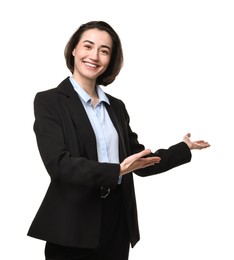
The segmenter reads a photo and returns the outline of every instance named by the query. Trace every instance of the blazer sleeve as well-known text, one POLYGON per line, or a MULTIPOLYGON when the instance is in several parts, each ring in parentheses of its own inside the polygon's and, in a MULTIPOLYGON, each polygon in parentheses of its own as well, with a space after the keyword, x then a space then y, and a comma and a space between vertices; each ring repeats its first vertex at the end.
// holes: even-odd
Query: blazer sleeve
MULTIPOLYGON (((97 161, 88 159, 80 154, 78 149, 76 156, 72 155, 69 150, 64 133, 65 126, 61 119, 62 110, 56 99, 56 95, 48 92, 40 92, 35 96, 34 103, 34 116, 35 114, 34 131, 36 136, 38 148, 43 162, 50 176, 52 181, 64 182, 88 186, 102 186, 115 187, 118 181, 120 170, 120 165, 111 163, 100 163, 97 161)), ((77 142, 74 138, 74 143, 77 142)))
POLYGON ((186 143, 182 142, 179 143, 171 146, 167 149, 160 149, 158 150, 154 153, 150 154, 150 156, 159 156, 161 159, 160 163, 154 165, 140 170, 136 172, 136 174, 142 177, 144 177, 161 173, 167 171, 171 169, 187 163, 190 162, 192 157, 191 152, 189 148, 186 143))
MULTIPOLYGON (((134 173, 142 177, 158 174, 169 170, 178 166, 182 165, 191 161, 192 156, 191 152, 189 148, 185 142, 180 142, 176 144, 171 146, 167 149, 159 149, 155 152, 150 154, 149 156, 159 156, 161 159, 160 163, 154 165, 146 168, 135 171, 134 173)), ((127 150, 132 154, 139 152, 145 149, 144 145, 139 143, 138 139, 138 135, 134 132, 132 130, 130 126, 130 118, 124 104, 122 102, 123 113, 125 120, 125 127, 127 132, 129 148, 127 150)))

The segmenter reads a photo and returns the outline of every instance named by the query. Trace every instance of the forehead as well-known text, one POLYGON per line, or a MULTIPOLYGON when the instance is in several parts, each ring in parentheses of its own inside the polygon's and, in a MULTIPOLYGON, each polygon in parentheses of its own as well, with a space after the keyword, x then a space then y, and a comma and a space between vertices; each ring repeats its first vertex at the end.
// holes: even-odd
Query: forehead
POLYGON ((112 45, 112 39, 109 33, 105 31, 97 29, 91 29, 87 30, 82 34, 79 42, 81 43, 85 41, 89 41, 97 45, 105 45, 110 47, 111 49, 112 45))

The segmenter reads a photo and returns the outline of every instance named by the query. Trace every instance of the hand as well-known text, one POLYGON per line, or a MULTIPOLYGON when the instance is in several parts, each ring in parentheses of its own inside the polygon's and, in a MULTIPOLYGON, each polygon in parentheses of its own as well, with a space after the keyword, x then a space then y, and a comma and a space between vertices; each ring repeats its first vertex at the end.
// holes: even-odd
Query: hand
POLYGON ((120 175, 123 175, 131 172, 135 170, 143 168, 154 165, 155 163, 159 163, 161 159, 162 158, 155 156, 143 158, 146 156, 150 154, 151 152, 151 150, 147 149, 132 155, 126 158, 120 165, 120 175))
POLYGON ((186 134, 183 138, 183 141, 187 144, 190 149, 190 150, 195 149, 202 149, 207 148, 211 145, 209 143, 202 140, 194 141, 192 141, 190 140, 191 134, 190 133, 186 134))

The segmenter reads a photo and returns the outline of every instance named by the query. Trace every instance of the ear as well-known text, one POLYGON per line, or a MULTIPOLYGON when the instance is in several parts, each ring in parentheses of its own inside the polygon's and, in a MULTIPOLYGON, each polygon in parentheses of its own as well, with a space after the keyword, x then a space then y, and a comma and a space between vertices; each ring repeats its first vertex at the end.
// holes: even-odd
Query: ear
POLYGON ((72 55, 75 56, 75 48, 72 52, 72 55))

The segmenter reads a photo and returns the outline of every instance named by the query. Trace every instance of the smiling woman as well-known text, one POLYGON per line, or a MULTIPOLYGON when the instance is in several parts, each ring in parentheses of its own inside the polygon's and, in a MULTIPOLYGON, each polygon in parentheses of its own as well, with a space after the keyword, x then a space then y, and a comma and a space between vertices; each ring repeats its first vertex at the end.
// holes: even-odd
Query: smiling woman
POLYGON ((104 92, 100 85, 106 86, 112 83, 122 68, 123 60, 122 46, 119 37, 110 25, 101 21, 94 21, 82 25, 72 36, 65 49, 66 63, 72 74, 60 83, 57 88, 37 93, 34 102, 35 121, 34 128, 40 153, 46 169, 52 179, 45 197, 29 230, 28 235, 46 241, 45 255, 47 260, 51 259, 102 260, 128 260, 130 243, 133 248, 139 240, 139 234, 136 202, 133 178, 133 173, 142 176, 149 176, 164 172, 180 165, 187 163, 191 160, 191 150, 207 148, 209 144, 203 140, 195 141, 190 141, 190 134, 185 135, 182 141, 166 149, 159 149, 153 152, 139 143, 137 134, 131 130, 129 115, 122 101, 104 92))
MULTIPOLYGON (((73 52, 77 45, 81 40, 81 36, 84 40, 91 41, 90 44, 91 45, 95 44, 95 39, 99 41, 101 40, 96 38, 95 33, 99 32, 103 39, 108 41, 102 43, 107 49, 104 50, 104 53, 108 48, 111 55, 110 60, 111 58, 109 65, 104 73, 97 78, 97 84, 101 85, 106 86, 114 81, 116 77, 119 73, 122 67, 123 61, 123 55, 121 42, 117 34, 110 25, 102 21, 94 21, 81 25, 80 27, 71 37, 65 48, 65 57, 67 66, 73 75, 74 71, 74 61, 73 52), (83 38, 86 33, 91 29, 93 38, 87 39, 83 38)), ((90 48, 93 46, 89 46, 90 48)))

